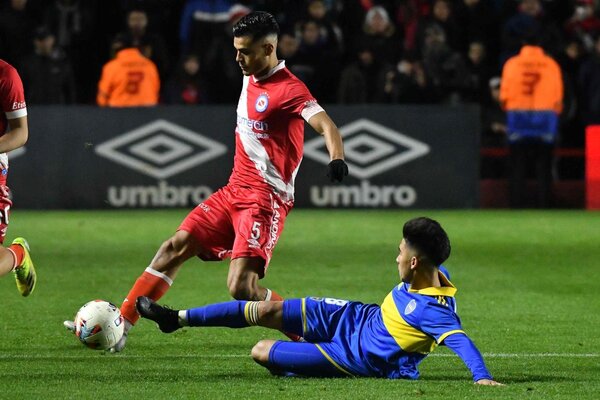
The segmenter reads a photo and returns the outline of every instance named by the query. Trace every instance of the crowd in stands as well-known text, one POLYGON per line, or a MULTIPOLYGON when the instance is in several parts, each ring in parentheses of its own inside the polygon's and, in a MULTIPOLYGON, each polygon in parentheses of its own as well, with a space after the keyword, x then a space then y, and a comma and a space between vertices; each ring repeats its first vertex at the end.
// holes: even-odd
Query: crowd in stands
POLYGON ((600 35, 599 0, 267 0, 245 1, 219 0, 2 0, 0 15, 0 56, 21 71, 29 104, 95 104, 98 94, 98 86, 103 66, 115 56, 114 40, 126 41, 156 65, 160 82, 160 104, 205 104, 236 103, 242 77, 235 61, 231 30, 232 24, 251 10, 265 10, 275 15, 281 27, 278 54, 298 77, 302 79, 321 103, 435 103, 452 105, 473 102, 483 105, 483 143, 494 143, 503 132, 501 111, 497 102, 498 78, 507 59, 518 53, 525 35, 535 30, 544 49, 561 67, 565 90, 564 109, 561 118, 561 143, 568 146, 583 146, 583 126, 600 122, 600 35))

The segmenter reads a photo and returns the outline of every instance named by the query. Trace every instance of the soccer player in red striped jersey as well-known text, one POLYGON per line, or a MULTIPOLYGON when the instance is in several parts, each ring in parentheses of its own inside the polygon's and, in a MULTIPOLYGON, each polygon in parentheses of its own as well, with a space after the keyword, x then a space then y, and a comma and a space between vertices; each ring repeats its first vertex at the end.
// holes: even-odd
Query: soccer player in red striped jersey
MULTIPOLYGON (((27 110, 22 82, 15 68, 0 59, 0 104, 2 111, 0 118, 0 245, 4 242, 5 237, 8 226, 10 209, 12 205, 10 190, 6 184, 9 166, 7 152, 14 150, 23 146, 28 138, 27 110)), ((29 252, 29 245, 24 238, 20 237, 15 239, 9 247, 0 247, 0 277, 12 271, 15 275, 17 287, 22 296, 27 296, 34 290, 36 282, 36 273, 29 252)))
MULTIPOLYGON (((240 19, 233 28, 236 59, 244 76, 243 86, 237 107, 236 146, 233 171, 227 184, 190 212, 174 235, 162 244, 151 263, 134 284, 121 307, 127 333, 140 317, 135 308, 135 300, 142 295, 157 301, 168 290, 184 262, 195 256, 205 261, 216 261, 231 257, 227 282, 229 292, 236 300, 283 300, 279 294, 258 284, 264 276, 274 248, 283 229, 285 220, 294 203, 294 181, 302 159, 305 121, 323 136, 331 159, 327 174, 332 181, 340 182, 348 172, 344 159, 342 139, 337 127, 303 83, 286 68, 284 61, 278 60, 276 53, 279 28, 273 16, 265 12, 253 12, 240 19)), ((127 334, 112 350, 121 352, 127 338, 127 334)), ((72 329, 72 321, 64 321, 67 328, 72 329)))

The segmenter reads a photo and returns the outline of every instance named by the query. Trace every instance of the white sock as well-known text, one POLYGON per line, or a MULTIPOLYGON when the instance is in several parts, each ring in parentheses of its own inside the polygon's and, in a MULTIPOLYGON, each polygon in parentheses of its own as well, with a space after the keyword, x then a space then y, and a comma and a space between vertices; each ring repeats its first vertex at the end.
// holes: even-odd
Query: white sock
POLYGON ((180 326, 188 326, 187 315, 187 310, 180 310, 178 313, 178 322, 180 326))

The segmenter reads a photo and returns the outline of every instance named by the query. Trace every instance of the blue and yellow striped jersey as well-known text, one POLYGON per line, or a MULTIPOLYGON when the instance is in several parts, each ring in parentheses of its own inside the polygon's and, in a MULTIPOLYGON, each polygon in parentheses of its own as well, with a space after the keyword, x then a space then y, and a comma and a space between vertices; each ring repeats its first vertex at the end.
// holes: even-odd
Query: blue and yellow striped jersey
POLYGON ((460 320, 456 313, 455 288, 448 278, 448 271, 440 266, 440 279, 443 286, 438 288, 432 287, 420 290, 412 290, 406 283, 401 283, 388 294, 381 306, 350 302, 345 306, 344 315, 339 321, 337 333, 332 342, 326 343, 318 343, 318 347, 339 368, 351 375, 417 379, 419 375, 418 364, 446 338, 450 335, 463 332, 460 320))

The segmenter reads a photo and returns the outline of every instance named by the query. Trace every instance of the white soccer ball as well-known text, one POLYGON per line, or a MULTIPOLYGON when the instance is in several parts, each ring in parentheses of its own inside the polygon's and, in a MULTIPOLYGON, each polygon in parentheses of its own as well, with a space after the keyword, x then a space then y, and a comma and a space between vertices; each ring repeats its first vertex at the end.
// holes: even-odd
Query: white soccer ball
POLYGON ((100 350, 106 350, 112 347, 122 338, 124 331, 124 320, 119 309, 112 303, 102 300, 92 300, 81 307, 75 317, 75 334, 84 345, 90 348, 100 350))

